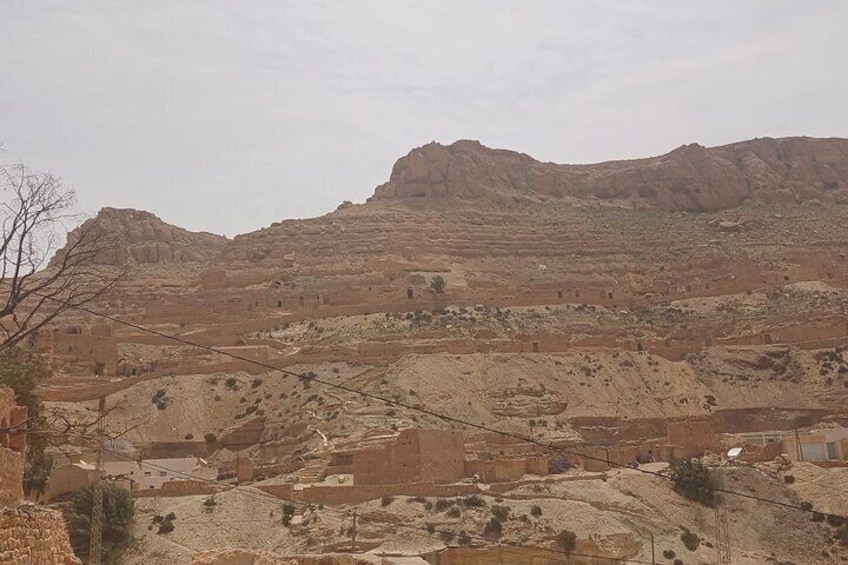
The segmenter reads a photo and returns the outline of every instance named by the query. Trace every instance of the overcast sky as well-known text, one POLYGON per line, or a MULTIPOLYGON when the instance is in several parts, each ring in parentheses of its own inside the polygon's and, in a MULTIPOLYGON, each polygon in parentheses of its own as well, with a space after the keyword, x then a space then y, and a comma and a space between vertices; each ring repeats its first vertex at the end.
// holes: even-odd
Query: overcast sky
POLYGON ((662 154, 684 143, 721 144, 754 137, 799 135, 848 137, 848 48, 844 39, 848 2, 843 0, 683 1, 309 0, 293 1, 103 0, 0 0, 0 158, 4 162, 23 160, 33 168, 55 171, 77 190, 81 209, 92 213, 103 206, 144 208, 179 226, 231 235, 254 230, 284 218, 311 217, 331 211, 343 200, 364 201, 388 177, 394 160, 426 142, 477 139, 489 146, 515 149, 546 161, 577 163, 662 154))

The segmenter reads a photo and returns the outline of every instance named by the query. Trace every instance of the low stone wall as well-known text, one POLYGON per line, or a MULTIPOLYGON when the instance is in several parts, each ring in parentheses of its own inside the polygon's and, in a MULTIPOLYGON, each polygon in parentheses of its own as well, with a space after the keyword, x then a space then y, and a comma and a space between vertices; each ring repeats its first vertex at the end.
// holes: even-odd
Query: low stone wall
POLYGON ((261 490, 285 500, 290 500, 305 503, 333 505, 358 504, 388 496, 452 497, 480 493, 479 489, 473 484, 446 485, 420 484, 385 485, 318 486, 306 487, 301 490, 295 490, 291 484, 284 485, 268 485, 256 486, 261 490))
POLYGON ((175 497, 199 495, 211 495, 226 489, 226 488, 209 482, 188 480, 182 481, 171 481, 163 483, 162 488, 154 489, 136 490, 132 492, 134 498, 159 497, 175 497))
POLYGON ((30 506, 18 508, 8 508, 0 510, 0 565, 60 565, 81 564, 80 560, 74 556, 62 515, 57 511, 30 506))

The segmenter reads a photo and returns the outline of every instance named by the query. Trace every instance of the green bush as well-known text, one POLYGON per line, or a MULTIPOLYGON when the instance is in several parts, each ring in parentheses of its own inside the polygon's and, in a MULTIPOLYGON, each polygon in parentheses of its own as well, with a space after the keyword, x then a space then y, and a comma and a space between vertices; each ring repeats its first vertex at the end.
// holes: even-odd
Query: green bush
POLYGON ((217 439, 214 433, 209 432, 211 433, 206 433, 204 436, 204 441, 208 444, 214 444, 217 440, 217 439))
POLYGON ((471 543, 471 539, 467 532, 463 530, 461 530, 457 536, 457 540, 460 545, 470 545, 471 543))
POLYGON ((477 495, 466 496, 463 500, 463 504, 467 507, 480 507, 485 505, 485 500, 481 497, 477 495))
POLYGON ((566 552, 572 552, 576 547, 577 537, 576 533, 570 530, 564 529, 556 536, 557 544, 560 548, 566 552))
POLYGON ((696 551, 700 545, 701 541, 700 537, 696 534, 692 532, 685 528, 684 531, 681 535, 680 538, 686 548, 690 551, 696 551))
POLYGON ((531 507, 530 513, 533 517, 537 518, 541 516, 543 512, 542 511, 541 507, 537 505, 535 505, 531 507))
POLYGON ((166 534, 172 532, 174 529, 173 521, 165 519, 159 525, 158 534, 166 534))
POLYGON ((678 459, 670 465, 670 477, 674 485, 674 490, 686 498, 709 507, 714 505, 714 489, 713 482, 708 469, 695 459, 678 459))
POLYGON ((845 522, 844 518, 838 515, 828 514, 826 517, 827 524, 833 527, 838 527, 842 526, 845 522))
POLYGON ((443 293, 447 285, 446 281, 440 274, 431 279, 429 285, 431 289, 435 292, 439 294, 443 293))
MULTIPOLYGON (((134 514, 133 501, 130 492, 111 484, 102 484, 103 500, 102 559, 104 563, 118 563, 121 555, 130 539, 129 527, 134 514)), ((72 546, 76 555, 87 559, 90 542, 90 523, 93 505, 93 486, 88 486, 73 493, 70 503, 63 510, 72 546)))
POLYGON ((381 505, 382 507, 386 507, 390 505, 395 499, 390 496, 386 495, 382 497, 381 501, 381 505))
POLYGON ((498 518, 492 517, 487 523, 484 528, 483 536, 488 539, 493 540, 501 538, 503 533, 502 523, 498 518))
POLYGON ((444 512, 448 508, 456 502, 442 498, 436 499, 435 508, 435 512, 444 512))
POLYGON ((501 522, 508 521, 511 510, 508 506, 498 505, 494 505, 491 507, 491 511, 494 517, 498 518, 501 522))
POLYGON ((834 540, 838 541, 842 546, 848 546, 848 524, 844 524, 835 530, 833 536, 834 540))
POLYGON ((672 559, 677 555, 674 551, 670 549, 667 549, 663 551, 663 557, 667 559, 672 559))
MULTIPOLYGON (((51 374, 49 368, 40 354, 31 349, 11 346, 0 352, 0 385, 8 386, 13 391, 16 404, 27 408, 28 426, 29 432, 38 432, 40 427, 44 427, 44 421, 41 416, 42 404, 35 392, 36 387, 40 381, 51 374)), ((30 433, 27 438, 23 482, 24 494, 40 495, 44 492, 52 469, 53 459, 44 453, 48 443, 46 434, 30 433)))
POLYGON ((292 518, 295 513, 295 506, 291 503, 285 502, 282 506, 282 522, 284 526, 288 527, 291 523, 292 518))
POLYGON ((461 516, 461 512, 459 508, 455 506, 453 507, 452 507, 447 511, 446 516, 450 517, 451 518, 458 518, 461 516))

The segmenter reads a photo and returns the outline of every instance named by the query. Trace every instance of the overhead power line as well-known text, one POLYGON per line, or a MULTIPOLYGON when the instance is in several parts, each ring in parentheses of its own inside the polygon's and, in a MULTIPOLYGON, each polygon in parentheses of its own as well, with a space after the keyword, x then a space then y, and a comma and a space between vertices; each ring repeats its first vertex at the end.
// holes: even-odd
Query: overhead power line
MULTIPOLYGON (((472 422, 437 412, 423 407, 354 388, 344 384, 333 383, 316 376, 308 376, 283 369, 270 364, 211 346, 198 343, 179 336, 175 336, 82 306, 74 306, 73 309, 146 333, 157 336, 189 346, 211 352, 300 379, 304 379, 331 388, 345 391, 360 397, 431 416, 443 421, 507 437, 538 446, 547 450, 603 463, 609 466, 628 469, 668 481, 672 479, 661 473, 607 460, 607 459, 590 455, 569 448, 544 443, 534 438, 472 422)), ((754 495, 717 487, 717 492, 810 513, 819 513, 809 507, 768 499, 754 495)), ((847 522, 848 517, 843 517, 847 522)))
MULTIPOLYGON (((226 492, 236 492, 240 494, 258 499, 269 500, 275 503, 289 503, 301 508, 301 512, 312 504, 306 503, 300 503, 258 490, 245 490, 252 487, 228 485, 215 480, 172 469, 166 466, 153 463, 113 450, 103 449, 103 451, 139 463, 143 462, 145 466, 169 472, 179 476, 216 485, 227 487, 226 492)), ((479 536, 466 533, 467 538, 472 541, 480 541, 489 544, 497 542, 498 546, 515 552, 520 549, 536 551, 563 556, 563 562, 568 562, 570 557, 581 557, 615 563, 631 563, 652 565, 648 561, 620 558, 570 551, 559 550, 540 546, 530 546, 502 540, 494 540, 479 536)), ((367 515, 360 518, 366 523, 375 523, 422 533, 418 535, 430 537, 431 531, 427 526, 419 526, 404 524, 367 515)), ((326 505, 320 510, 343 518, 350 517, 348 513, 332 506, 326 505)), ((251 519, 247 520, 223 520, 227 523, 276 523, 276 520, 264 520, 251 519)), ((433 528, 432 533, 456 536, 459 532, 433 528)), ((179 521, 178 523, 199 525, 209 523, 196 521, 179 521)), ((85 437, 92 437, 84 434, 75 434, 85 437)))

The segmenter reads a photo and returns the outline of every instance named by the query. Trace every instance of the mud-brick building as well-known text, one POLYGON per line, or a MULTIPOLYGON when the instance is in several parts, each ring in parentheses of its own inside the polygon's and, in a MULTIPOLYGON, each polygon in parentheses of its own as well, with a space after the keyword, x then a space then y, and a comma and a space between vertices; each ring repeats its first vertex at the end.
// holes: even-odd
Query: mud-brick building
POLYGON ((402 431, 393 444, 383 447, 356 452, 353 459, 354 483, 358 485, 371 485, 425 483, 449 483, 460 479, 464 476, 465 466, 464 445, 462 433, 449 431, 412 429, 402 431))

